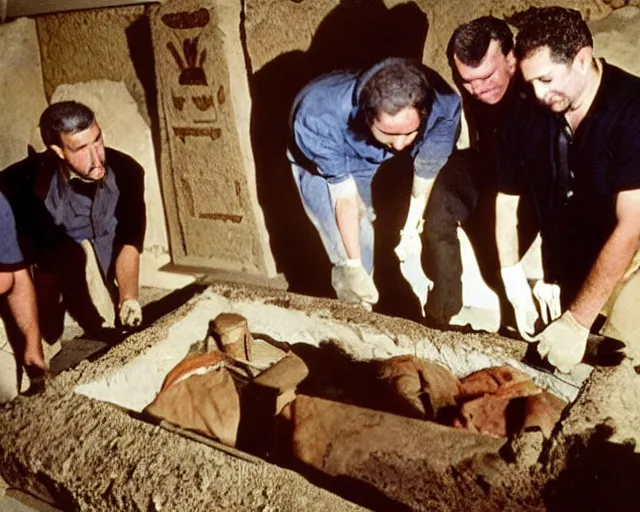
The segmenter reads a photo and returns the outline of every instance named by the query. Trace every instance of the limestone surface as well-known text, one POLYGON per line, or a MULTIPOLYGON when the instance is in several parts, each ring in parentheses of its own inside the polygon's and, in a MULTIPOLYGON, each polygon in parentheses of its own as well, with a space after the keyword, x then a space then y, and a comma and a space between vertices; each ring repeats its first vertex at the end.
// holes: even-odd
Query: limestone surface
POLYGON ((254 171, 246 143, 248 131, 246 74, 239 36, 240 5, 214 1, 201 2, 182 0, 165 4, 154 9, 150 15, 163 131, 163 179, 171 235, 175 242, 172 247, 174 261, 179 264, 220 269, 274 277, 275 269, 269 254, 266 232, 261 227, 262 217, 256 199, 254 171))
MULTIPOLYGON (((47 105, 43 88, 41 61, 35 22, 25 17, 6 24, 0 24, 0 95, 0 133, 2 133, 2 142, 0 146, 0 169, 3 169, 27 156, 27 144, 34 139, 39 140, 38 123, 41 112, 47 105)), ((35 147, 40 149, 41 143, 35 147)))

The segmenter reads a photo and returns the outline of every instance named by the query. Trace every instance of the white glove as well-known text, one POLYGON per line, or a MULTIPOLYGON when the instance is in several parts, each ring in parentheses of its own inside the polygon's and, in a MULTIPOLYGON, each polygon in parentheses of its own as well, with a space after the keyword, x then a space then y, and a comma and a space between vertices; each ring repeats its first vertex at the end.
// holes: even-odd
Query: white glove
POLYGON ((538 302, 542 319, 545 325, 559 318, 561 314, 560 291, 560 287, 556 284, 547 283, 543 280, 538 280, 533 287, 533 294, 538 302))
POLYGON ((425 274, 421 264, 420 251, 412 257, 408 257, 405 261, 400 261, 400 269, 403 276, 420 302, 422 316, 425 317, 425 309, 427 302, 429 292, 433 289, 434 283, 425 274))
POLYGON ((549 363, 556 367, 561 372, 566 373, 570 373, 574 366, 581 362, 585 352, 587 339, 589 334, 589 329, 581 325, 573 316, 569 311, 565 311, 558 320, 553 322, 543 331, 537 337, 540 341, 538 345, 537 350, 541 357, 546 357, 549 363))
POLYGON ((420 253, 422 245, 421 244, 420 235, 423 231, 424 221, 423 216, 426 205, 426 194, 421 194, 418 198, 412 194, 410 200, 408 214, 403 228, 400 232, 400 241, 394 250, 398 258, 402 262, 409 258, 410 255, 420 253))
POLYGON ((422 226, 420 226, 420 231, 415 230, 411 231, 404 230, 400 231, 400 241, 394 250, 400 262, 403 262, 410 258, 411 255, 419 254, 421 253, 422 245, 420 234, 422 231, 422 226))
POLYGON ((140 303, 137 299, 127 299, 120 305, 119 318, 122 326, 128 328, 134 328, 140 326, 142 322, 142 311, 140 303))
POLYGON ((533 298, 531 289, 528 283, 521 264, 519 263, 513 266, 502 268, 501 273, 507 297, 513 307, 515 312, 517 328, 521 336, 528 341, 532 341, 531 336, 535 331, 535 324, 538 317, 538 313, 533 298))
POLYGON ((331 279, 338 298, 346 302, 362 306, 371 311, 371 305, 376 304, 379 298, 379 294, 371 276, 367 272, 362 265, 356 261, 345 265, 337 265, 333 267, 331 279))

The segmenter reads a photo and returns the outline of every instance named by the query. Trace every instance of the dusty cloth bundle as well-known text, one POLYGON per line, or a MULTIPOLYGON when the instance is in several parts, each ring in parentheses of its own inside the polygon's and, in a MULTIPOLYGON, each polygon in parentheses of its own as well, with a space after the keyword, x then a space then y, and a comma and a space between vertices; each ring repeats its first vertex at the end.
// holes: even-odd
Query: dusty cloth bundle
POLYGON ((524 430, 539 429, 548 437, 566 405, 564 401, 538 387, 528 375, 508 366, 487 368, 473 373, 459 381, 448 369, 436 364, 421 360, 414 356, 406 355, 378 361, 375 375, 379 398, 374 408, 408 417, 433 421, 476 432, 501 437, 516 434, 524 430))
POLYGON ((229 313, 222 313, 210 322, 204 345, 205 353, 188 356, 175 366, 166 377, 159 393, 152 403, 145 408, 145 412, 157 418, 163 419, 181 427, 213 437, 230 446, 235 446, 240 422, 240 392, 251 377, 250 369, 242 366, 241 361, 250 361, 253 339, 249 333, 247 320, 240 315, 229 313))
POLYGON ((438 421, 442 419, 443 413, 456 406, 456 398, 459 392, 459 381, 449 370, 435 363, 428 362, 411 355, 404 355, 377 362, 376 377, 381 398, 379 408, 385 411, 419 419, 438 421))
POLYGON ((280 350, 280 359, 264 370, 251 362, 253 338, 248 329, 247 320, 238 314, 223 313, 211 321, 204 345, 205 353, 187 356, 170 371, 154 401, 144 409, 147 414, 216 439, 227 445, 254 448, 256 452, 265 449, 253 440, 255 428, 274 418, 287 403, 295 398, 295 387, 309 374, 306 365, 293 353, 280 350))
POLYGON ((145 408, 145 412, 179 426, 205 434, 231 446, 235 446, 240 418, 240 394, 238 381, 233 379, 231 373, 225 366, 225 355, 217 352, 186 357, 166 377, 160 392, 152 403, 145 408))
POLYGON ((540 388, 524 373, 507 366, 482 369, 473 373, 461 380, 458 400, 460 407, 458 416, 454 421, 453 426, 485 434, 503 437, 532 429, 540 429, 547 438, 560 418, 565 402, 540 388))

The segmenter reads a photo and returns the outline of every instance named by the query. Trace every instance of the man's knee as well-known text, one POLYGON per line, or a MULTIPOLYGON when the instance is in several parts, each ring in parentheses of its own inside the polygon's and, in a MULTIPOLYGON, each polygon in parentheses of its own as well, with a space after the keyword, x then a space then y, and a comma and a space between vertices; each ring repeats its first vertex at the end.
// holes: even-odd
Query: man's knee
POLYGON ((14 279, 13 272, 9 272, 1 271, 0 274, 0 296, 8 292, 12 289, 14 283, 14 279))
POLYGON ((627 355, 636 359, 640 360, 640 318, 637 314, 637 306, 640 302, 640 271, 636 271, 623 286, 617 296, 610 311, 607 319, 601 331, 605 336, 619 340, 623 342, 627 345, 627 355))

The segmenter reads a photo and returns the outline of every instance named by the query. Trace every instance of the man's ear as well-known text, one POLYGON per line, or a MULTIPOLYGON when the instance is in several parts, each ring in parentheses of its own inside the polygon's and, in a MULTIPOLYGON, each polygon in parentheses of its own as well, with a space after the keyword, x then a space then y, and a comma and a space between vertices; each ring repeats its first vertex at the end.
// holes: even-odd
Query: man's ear
POLYGON ((505 56, 509 72, 510 72, 512 76, 515 72, 517 67, 517 60, 515 56, 514 49, 510 50, 506 56, 505 56))
POLYGON ((51 149, 57 154, 60 159, 65 160, 64 154, 62 149, 60 146, 53 144, 52 144, 48 147, 51 149))
POLYGON ((586 46, 579 50, 574 59, 572 65, 580 74, 585 75, 589 70, 592 65, 593 61, 593 50, 590 46, 586 46))

